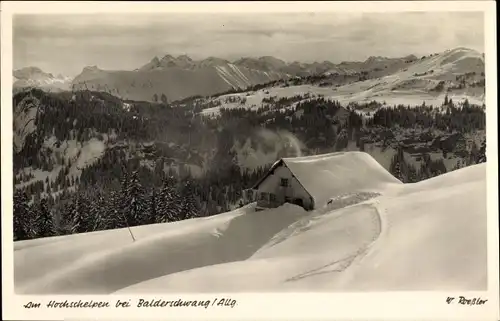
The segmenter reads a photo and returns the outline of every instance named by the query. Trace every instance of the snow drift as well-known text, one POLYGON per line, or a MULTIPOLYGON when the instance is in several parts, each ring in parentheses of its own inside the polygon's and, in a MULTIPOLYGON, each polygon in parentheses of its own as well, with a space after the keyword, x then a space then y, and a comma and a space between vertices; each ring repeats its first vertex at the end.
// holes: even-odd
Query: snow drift
MULTIPOLYGON (((211 217, 166 224, 158 224, 132 228, 138 241, 132 242, 127 230, 122 229, 14 243, 15 285, 18 294, 80 294, 230 291, 340 291, 485 290, 487 278, 486 199, 486 164, 479 164, 415 184, 391 184, 391 188, 376 190, 381 196, 343 207, 306 212, 299 207, 288 204, 277 209, 255 212, 252 205, 230 212, 211 217)), ((363 176, 363 168, 359 168, 359 175, 363 176)), ((359 193, 354 188, 350 194, 359 193)))

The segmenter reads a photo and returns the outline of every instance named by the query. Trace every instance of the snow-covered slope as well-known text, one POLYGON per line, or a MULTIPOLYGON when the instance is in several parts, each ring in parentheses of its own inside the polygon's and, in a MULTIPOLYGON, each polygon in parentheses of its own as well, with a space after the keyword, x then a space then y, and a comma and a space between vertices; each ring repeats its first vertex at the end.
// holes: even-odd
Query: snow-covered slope
POLYGON ((486 169, 485 164, 459 170, 418 184, 401 186, 400 193, 386 195, 364 203, 325 213, 312 213, 285 229, 247 260, 195 269, 152 280, 123 289, 118 293, 241 291, 376 291, 485 290, 487 285, 486 194, 486 169))
POLYGON ((14 244, 15 289, 17 293, 31 294, 93 294, 143 292, 238 291, 285 291, 426 290, 484 290, 486 285, 486 165, 481 164, 459 170, 416 184, 390 184, 390 188, 384 184, 383 168, 373 168, 382 175, 366 175, 358 162, 344 162, 345 168, 339 170, 352 171, 364 179, 374 193, 367 197, 356 188, 350 189, 348 195, 335 199, 334 203, 312 212, 305 212, 302 208, 288 204, 276 209, 256 212, 252 204, 234 211, 206 218, 194 219, 173 223, 133 227, 132 231, 137 241, 133 242, 127 229, 122 229, 18 242, 14 244))
POLYGON ((174 101, 197 95, 207 96, 237 88, 246 88, 253 85, 266 83, 272 81, 290 77, 286 73, 273 71, 265 71, 252 69, 242 66, 238 66, 225 60, 217 58, 208 58, 202 61, 194 62, 188 56, 175 58, 168 55, 160 60, 156 57, 149 63, 133 71, 124 71, 103 70, 95 66, 85 67, 82 71, 73 81, 74 89, 88 89, 108 92, 116 96, 126 99, 152 101, 156 95, 158 101, 163 93, 169 101, 174 101))
MULTIPOLYGON (((444 100, 445 94, 457 102, 467 99, 472 103, 480 105, 484 103, 485 84, 480 84, 484 79, 485 66, 483 56, 477 51, 465 48, 458 48, 420 59, 414 60, 389 72, 377 78, 373 78, 363 81, 357 81, 337 86, 327 86, 305 85, 282 87, 275 86, 252 92, 225 95, 216 98, 222 105, 203 110, 203 114, 208 115, 217 114, 220 108, 258 108, 264 105, 262 99, 274 97, 277 99, 307 94, 312 98, 320 96, 339 101, 345 104, 352 102, 368 102, 372 101, 385 102, 389 105, 395 105, 399 104, 417 106, 424 102, 428 105, 440 106, 444 100), (463 89, 459 86, 461 82, 456 79, 462 79, 466 84, 463 89), (240 97, 235 100, 230 97, 240 97), (244 104, 240 101, 244 98, 244 104)), ((372 57, 370 67, 363 67, 368 69, 380 65, 380 61, 372 57)))
MULTIPOLYGON (((444 90, 453 86, 458 76, 462 76, 468 73, 473 73, 479 78, 484 71, 484 59, 480 53, 470 49, 458 48, 419 60, 392 74, 384 77, 354 83, 339 87, 332 96, 342 101, 385 101, 390 104, 408 104, 412 103, 421 104, 424 100, 428 104, 436 105, 436 100, 441 103, 446 92, 442 90, 435 90, 442 80, 444 90)), ((469 88, 457 91, 453 91, 447 94, 455 100, 462 100, 466 98, 480 105, 484 102, 484 87, 469 88)))

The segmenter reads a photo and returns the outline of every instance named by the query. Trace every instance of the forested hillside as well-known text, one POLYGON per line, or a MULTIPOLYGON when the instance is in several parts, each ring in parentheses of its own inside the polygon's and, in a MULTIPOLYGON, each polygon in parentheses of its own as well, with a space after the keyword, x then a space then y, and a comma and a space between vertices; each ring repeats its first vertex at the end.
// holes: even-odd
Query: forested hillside
POLYGON ((369 153, 403 182, 412 183, 462 167, 485 161, 485 107, 465 102, 457 103, 447 97, 439 106, 389 106, 374 102, 370 103, 372 113, 359 113, 368 105, 358 103, 342 104, 335 100, 298 94, 294 97, 269 99, 257 108, 222 108, 216 117, 203 115, 202 111, 217 104, 215 99, 201 100, 195 97, 174 103, 126 101, 106 93, 90 91, 51 93, 34 89, 14 94, 14 167, 15 175, 14 236, 16 240, 180 220, 224 212, 248 202, 242 196, 242 191, 252 186, 278 158, 286 156, 307 155, 346 150, 361 150, 369 153))

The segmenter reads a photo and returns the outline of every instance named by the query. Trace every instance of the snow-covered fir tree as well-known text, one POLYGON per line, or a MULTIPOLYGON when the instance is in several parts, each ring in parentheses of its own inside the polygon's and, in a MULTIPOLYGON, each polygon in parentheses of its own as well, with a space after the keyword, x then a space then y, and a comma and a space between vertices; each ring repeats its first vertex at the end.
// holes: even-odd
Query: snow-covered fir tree
POLYGON ((389 169, 392 174, 398 179, 402 182, 406 182, 403 174, 403 169, 402 169, 404 161, 404 155, 402 149, 398 149, 398 151, 393 157, 389 169))
POLYGON ((157 193, 155 188, 153 188, 149 196, 149 198, 147 216, 145 220, 145 224, 151 224, 155 223, 158 215, 158 200, 157 193))
POLYGON ((144 193, 141 182, 138 177, 138 171, 133 171, 128 185, 127 198, 127 212, 126 210, 129 226, 135 226, 141 224, 147 212, 147 207, 144 200, 144 193))
POLYGON ((105 229, 109 229, 122 228, 127 227, 127 220, 123 211, 122 192, 111 191, 109 194, 108 201, 105 208, 104 221, 105 229))
POLYGON ((40 202, 36 209, 36 237, 47 237, 56 235, 56 230, 53 216, 49 209, 47 203, 47 201, 44 197, 40 202))
POLYGON ((481 146, 478 153, 477 158, 476 164, 477 163, 482 163, 486 162, 486 139, 484 139, 481 144, 481 146))
POLYGON ((181 215, 182 219, 188 219, 192 218, 199 217, 199 213, 200 209, 195 197, 194 192, 194 188, 192 183, 189 179, 185 184, 182 189, 181 195, 182 199, 181 208, 181 215))
POLYGON ((73 233, 82 233, 86 232, 91 231, 91 225, 92 223, 89 217, 89 210, 85 201, 81 194, 77 192, 74 198, 74 204, 72 208, 71 220, 72 218, 71 231, 73 233))
POLYGON ((59 223, 57 227, 58 234, 62 235, 71 234, 72 220, 73 207, 74 205, 72 201, 70 200, 71 201, 66 201, 59 212, 59 223))
POLYGON ((88 208, 89 213, 88 217, 89 223, 89 231, 94 231, 106 229, 106 225, 104 213, 105 209, 105 202, 103 197, 101 193, 97 192, 93 198, 94 202, 89 203, 89 210, 88 208))
MULTIPOLYGON (((390 173, 404 183, 413 183, 419 181, 419 175, 423 175, 430 167, 426 167, 426 169, 418 171, 414 165, 406 161, 403 150, 402 148, 398 148, 397 153, 393 157, 389 169, 390 173)), ((430 159, 426 160, 430 163, 430 159)))
POLYGON ((341 130, 337 136, 335 146, 335 150, 337 151, 341 151, 347 148, 348 142, 348 133, 346 129, 345 128, 341 130))
POLYGON ((175 187, 175 179, 171 176, 167 176, 164 180, 163 185, 158 196, 158 205, 156 223, 162 223, 176 221, 182 218, 180 216, 181 208, 181 200, 176 188, 175 187))
POLYGON ((134 201, 131 192, 131 176, 126 170, 123 174, 120 191, 115 195, 116 197, 112 203, 112 210, 116 226, 113 228, 118 228, 130 226, 135 226, 133 216, 131 212, 132 204, 134 201))
POLYGON ((13 228, 14 240, 24 240, 32 238, 34 236, 33 223, 33 213, 31 208, 29 205, 29 200, 27 194, 19 190, 14 193, 13 224, 13 228))

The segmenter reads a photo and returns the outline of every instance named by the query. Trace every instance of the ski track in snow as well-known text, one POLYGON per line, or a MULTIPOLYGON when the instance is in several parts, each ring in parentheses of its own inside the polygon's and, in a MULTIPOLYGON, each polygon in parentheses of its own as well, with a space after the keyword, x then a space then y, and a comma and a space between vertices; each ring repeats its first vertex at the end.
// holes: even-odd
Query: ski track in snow
POLYGON ((381 233, 382 225, 381 218, 376 208, 369 205, 367 205, 367 211, 370 211, 374 214, 370 216, 371 222, 369 225, 373 228, 369 235, 369 239, 368 244, 359 248, 354 254, 344 257, 340 259, 336 259, 332 262, 290 278, 286 280, 287 282, 300 280, 306 278, 316 276, 322 274, 337 272, 342 272, 352 265, 354 261, 361 259, 367 252, 370 249, 371 245, 375 243, 381 233))

